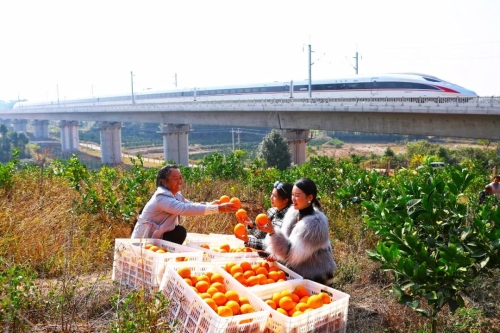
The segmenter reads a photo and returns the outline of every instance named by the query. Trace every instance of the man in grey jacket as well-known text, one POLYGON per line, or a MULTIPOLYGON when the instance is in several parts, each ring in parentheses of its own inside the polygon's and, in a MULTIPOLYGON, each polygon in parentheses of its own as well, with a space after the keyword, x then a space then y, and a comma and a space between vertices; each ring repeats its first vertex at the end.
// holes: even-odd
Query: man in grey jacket
POLYGON ((178 244, 182 244, 186 238, 187 232, 185 228, 179 225, 179 216, 198 216, 219 213, 231 213, 236 212, 238 208, 232 203, 225 203, 219 204, 218 200, 211 203, 194 203, 183 197, 180 192, 183 182, 181 173, 177 165, 168 165, 159 170, 156 181, 157 189, 151 198, 144 207, 133 230, 131 238, 158 238, 173 242, 178 244))

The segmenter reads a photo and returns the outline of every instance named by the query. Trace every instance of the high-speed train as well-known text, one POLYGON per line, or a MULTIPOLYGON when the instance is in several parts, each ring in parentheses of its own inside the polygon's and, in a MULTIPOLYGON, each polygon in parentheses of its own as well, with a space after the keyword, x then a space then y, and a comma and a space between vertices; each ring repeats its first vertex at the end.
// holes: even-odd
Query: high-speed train
MULTIPOLYGON (((299 99, 309 97, 309 81, 300 81, 278 82, 257 84, 211 87, 202 87, 164 91, 151 91, 134 93, 133 98, 131 93, 120 95, 95 97, 60 101, 27 102, 19 102, 14 105, 14 109, 21 109, 48 106, 75 106, 155 103, 207 101, 276 99, 292 98, 299 99)), ((470 98, 477 97, 476 93, 460 86, 440 79, 434 76, 414 73, 403 73, 401 74, 389 74, 365 76, 361 75, 325 80, 315 80, 311 82, 311 97, 316 98, 359 98, 382 97, 394 98, 423 97, 451 97, 470 98)))

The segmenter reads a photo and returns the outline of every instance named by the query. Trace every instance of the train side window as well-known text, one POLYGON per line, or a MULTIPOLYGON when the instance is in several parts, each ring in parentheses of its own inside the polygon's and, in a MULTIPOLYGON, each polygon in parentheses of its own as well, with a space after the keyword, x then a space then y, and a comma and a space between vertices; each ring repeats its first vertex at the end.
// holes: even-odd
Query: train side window
POLYGON ((246 88, 243 90, 247 93, 251 92, 251 89, 250 88, 246 88))
POLYGON ((245 91, 241 88, 240 88, 238 89, 237 90, 238 93, 242 93, 245 91))

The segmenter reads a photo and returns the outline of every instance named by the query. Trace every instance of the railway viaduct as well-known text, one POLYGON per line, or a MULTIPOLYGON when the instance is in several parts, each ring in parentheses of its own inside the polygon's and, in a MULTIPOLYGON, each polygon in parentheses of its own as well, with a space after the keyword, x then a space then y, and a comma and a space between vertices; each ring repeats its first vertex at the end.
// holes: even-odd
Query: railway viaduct
POLYGON ((121 164, 121 122, 138 122, 159 123, 159 133, 163 136, 165 160, 172 160, 183 165, 188 165, 188 135, 191 125, 198 124, 281 129, 288 141, 294 164, 301 164, 305 162, 306 143, 309 139, 309 130, 350 131, 376 133, 474 138, 500 140, 500 97, 454 98, 439 99, 433 98, 373 98, 366 98, 245 100, 227 101, 85 106, 59 105, 25 109, 1 110, 0 117, 4 119, 12 119, 16 131, 26 131, 27 120, 33 120, 35 138, 40 139, 48 138, 48 120, 58 121, 61 128, 61 143, 63 151, 78 150, 78 121, 98 121, 100 126, 102 160, 104 164, 121 164))

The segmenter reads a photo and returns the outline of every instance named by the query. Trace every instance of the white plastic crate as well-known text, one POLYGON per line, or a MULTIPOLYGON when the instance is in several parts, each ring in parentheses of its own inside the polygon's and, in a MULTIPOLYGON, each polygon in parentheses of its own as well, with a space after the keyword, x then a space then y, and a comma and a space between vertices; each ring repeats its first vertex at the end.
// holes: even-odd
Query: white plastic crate
POLYGON ((212 248, 218 248, 224 244, 228 244, 232 248, 241 248, 245 247, 244 242, 236 239, 233 241, 224 241, 224 240, 200 242, 191 242, 187 244, 187 246, 205 252, 204 261, 211 261, 215 259, 224 259, 228 260, 248 258, 259 258, 258 253, 253 251, 251 252, 227 252, 223 253, 212 250, 212 248), (208 245, 211 249, 207 249, 200 246, 204 244, 208 245))
POLYGON ((292 291, 298 286, 302 286, 313 295, 321 292, 325 292, 329 294, 332 300, 330 304, 326 304, 321 307, 294 317, 287 316, 273 309, 265 303, 265 305, 270 311, 270 316, 267 322, 265 333, 285 332, 288 333, 346 333, 349 295, 340 291, 306 279, 307 280, 291 280, 275 286, 272 283, 256 290, 251 291, 264 301, 272 298, 273 293, 285 290, 292 291))
MULTIPOLYGON (((251 264, 251 265, 255 264, 259 264, 267 261, 263 258, 257 257, 259 258, 241 258, 232 260, 222 259, 215 259, 210 262, 218 265, 224 269, 225 265, 231 262, 238 263, 245 261, 251 264)), ((269 266, 275 266, 284 272, 286 276, 286 281, 293 280, 302 280, 303 277, 290 269, 283 265, 278 262, 268 262, 269 266)), ((246 287, 251 290, 255 290, 266 286, 268 285, 257 285, 250 287, 246 287)), ((269 285, 278 285, 285 282, 276 282, 269 285)))
POLYGON ((266 304, 235 280, 220 267, 211 263, 205 262, 186 262, 169 264, 164 275, 160 286, 160 290, 171 302, 167 311, 166 320, 170 322, 178 321, 177 327, 178 332, 201 333, 217 333, 221 332, 234 333, 261 333, 265 328, 269 314, 266 304), (192 289, 177 272, 178 269, 186 266, 190 268, 193 275, 197 276, 208 272, 219 273, 224 277, 224 284, 227 290, 233 289, 241 296, 246 296, 256 312, 246 314, 242 314, 230 317, 221 317, 192 289))
MULTIPOLYGON (((187 233, 186 240, 185 238, 184 245, 194 242, 202 243, 207 242, 215 242, 224 240, 224 238, 220 239, 219 235, 211 234, 191 233, 187 233)), ((234 235, 233 238, 234 240, 234 235)))
POLYGON ((162 278, 164 274, 167 263, 177 262, 178 260, 199 261, 203 260, 203 252, 193 248, 158 239, 115 239, 115 246, 112 279, 117 281, 121 284, 134 288, 146 288, 154 291, 158 290, 162 278), (166 248, 169 252, 165 253, 157 253, 143 248, 147 244, 153 244, 157 246, 166 248))

